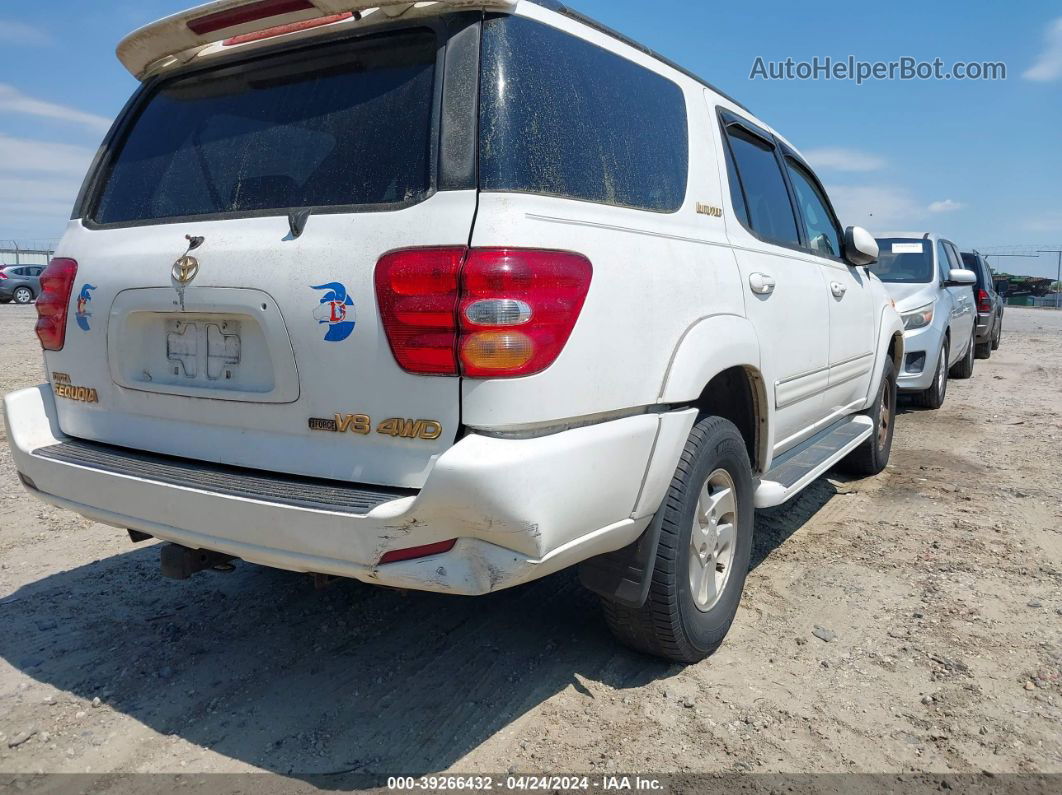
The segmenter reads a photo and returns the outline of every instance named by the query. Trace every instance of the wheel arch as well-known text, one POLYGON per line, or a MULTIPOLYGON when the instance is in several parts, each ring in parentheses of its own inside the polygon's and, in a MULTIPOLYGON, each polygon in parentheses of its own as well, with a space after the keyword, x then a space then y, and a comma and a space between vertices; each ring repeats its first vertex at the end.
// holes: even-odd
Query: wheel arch
POLYGON ((772 405, 768 397, 767 380, 762 370, 759 339, 750 322, 738 316, 726 315, 703 319, 689 329, 677 346, 662 387, 659 402, 671 406, 696 408, 704 414, 724 417, 735 424, 745 439, 754 471, 761 471, 768 461, 772 443, 771 436, 772 405))
POLYGON ((903 321, 895 310, 888 306, 883 309, 878 341, 876 351, 875 370, 867 396, 865 410, 871 406, 880 389, 883 375, 884 361, 887 356, 892 358, 897 376, 903 372, 903 364, 905 353, 905 342, 903 321))

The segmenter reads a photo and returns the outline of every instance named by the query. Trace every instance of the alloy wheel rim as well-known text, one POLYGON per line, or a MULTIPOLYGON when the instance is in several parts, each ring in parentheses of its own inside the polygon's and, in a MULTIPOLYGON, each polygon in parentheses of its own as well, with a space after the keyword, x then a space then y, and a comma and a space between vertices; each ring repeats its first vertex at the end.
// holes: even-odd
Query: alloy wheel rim
POLYGON ((15 298, 17 302, 22 303, 28 303, 32 296, 25 288, 19 288, 15 294, 15 298))
POLYGON ((938 390, 942 397, 945 394, 947 386, 947 378, 946 374, 947 360, 947 349, 944 349, 938 369, 937 380, 938 378, 938 390))
POLYGON ((887 381, 883 388, 880 410, 879 411, 879 423, 878 438, 879 450, 883 450, 888 439, 889 430, 892 424, 892 405, 891 394, 892 396, 891 382, 887 381))
POLYGON ((731 575, 736 553, 738 518, 737 496, 734 480, 726 470, 718 469, 710 474, 700 489, 693 519, 688 568, 691 595, 699 611, 708 613, 721 599, 731 575))

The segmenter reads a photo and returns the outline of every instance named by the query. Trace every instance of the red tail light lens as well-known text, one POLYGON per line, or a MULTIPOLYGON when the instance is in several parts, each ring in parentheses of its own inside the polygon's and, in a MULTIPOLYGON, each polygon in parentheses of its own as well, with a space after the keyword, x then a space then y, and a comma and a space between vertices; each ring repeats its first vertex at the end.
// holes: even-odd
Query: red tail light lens
POLYGON ((463 248, 435 248, 397 251, 386 255, 378 263, 375 276, 378 301, 384 328, 397 363, 408 372, 432 375, 458 375, 456 351, 458 333, 456 312, 459 299, 459 280, 461 267, 467 250, 463 248))
POLYGON ((462 329, 460 355, 463 375, 474 378, 511 377, 531 375, 547 369, 557 358, 567 343, 584 305, 592 277, 592 264, 582 255, 566 252, 515 249, 475 249, 470 252, 463 271, 460 319, 462 329))
POLYGON ((204 35, 229 28, 291 13, 315 9, 314 4, 309 0, 260 0, 248 4, 206 15, 189 21, 186 26, 193 32, 199 35, 204 35))
POLYGON ((479 249, 441 248, 403 250, 383 256, 376 269, 376 287, 382 322, 397 363, 409 373, 437 375, 463 375, 473 378, 507 378, 537 374, 552 365, 567 343, 582 310, 592 279, 592 265, 584 256, 568 252, 519 249, 479 249))
POLYGON ((73 259, 55 258, 40 275, 41 292, 36 303, 38 317, 36 332, 44 350, 58 351, 64 348, 70 300, 79 264, 73 259))
POLYGON ((984 313, 991 312, 991 302, 990 297, 986 291, 982 289, 979 289, 977 298, 978 304, 978 311, 984 313))
POLYGON ((8 277, 5 272, 1 271, 0 272, 0 280, 4 280, 8 279, 8 277))

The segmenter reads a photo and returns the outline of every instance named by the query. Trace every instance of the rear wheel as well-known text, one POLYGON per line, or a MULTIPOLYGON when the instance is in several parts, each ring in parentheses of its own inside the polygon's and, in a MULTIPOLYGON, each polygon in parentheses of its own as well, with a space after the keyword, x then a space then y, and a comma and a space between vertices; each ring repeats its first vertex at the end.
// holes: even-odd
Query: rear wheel
POLYGON ((706 417, 694 426, 661 510, 665 512, 647 603, 640 608, 631 608, 603 599, 606 619, 614 635, 626 646, 679 663, 695 663, 709 656, 721 645, 736 616, 750 562, 754 519, 752 473, 745 441, 733 423, 718 417, 706 417))
POLYGON ((948 367, 949 347, 946 341, 941 350, 932 386, 928 389, 915 395, 914 400, 919 406, 932 410, 938 410, 943 406, 946 397, 948 382, 948 367))
POLYGON ((994 347, 994 337, 983 343, 977 343, 976 348, 976 358, 979 359, 987 360, 991 358, 994 347))
POLYGON ((17 287, 13 294, 14 301, 18 304, 29 304, 33 299, 33 291, 26 287, 17 287))
POLYGON ((950 376, 961 380, 965 380, 972 377, 974 372, 976 348, 976 338, 972 337, 969 344, 967 352, 963 359, 952 368, 950 372, 950 376))
POLYGON ((992 351, 998 350, 1001 344, 1002 326, 1002 317, 997 320, 996 328, 991 345, 992 351))
POLYGON ((890 355, 886 360, 881 387, 874 406, 867 414, 874 422, 874 431, 869 439, 846 458, 839 466, 840 471, 860 477, 870 477, 881 473, 886 467, 890 458, 895 426, 897 398, 897 386, 895 365, 890 355))

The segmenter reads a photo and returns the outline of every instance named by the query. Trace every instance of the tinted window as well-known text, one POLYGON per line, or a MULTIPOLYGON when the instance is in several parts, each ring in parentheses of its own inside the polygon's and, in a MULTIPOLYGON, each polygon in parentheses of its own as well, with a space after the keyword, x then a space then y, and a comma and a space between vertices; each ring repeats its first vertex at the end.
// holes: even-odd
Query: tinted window
POLYGON ((730 125, 727 130, 745 198, 751 229, 762 238, 787 245, 800 245, 799 237, 790 197, 773 146, 750 134, 735 125, 730 125))
POLYGON ((688 131, 684 94, 676 84, 619 56, 550 27, 523 18, 508 16, 487 21, 483 32, 480 166, 482 190, 534 193, 663 212, 676 212, 685 200, 688 171, 688 131))
POLYGON ((102 224, 188 216, 311 207, 403 203, 422 197, 429 190, 436 45, 434 34, 425 30, 381 35, 167 81, 155 91, 128 134, 107 179, 94 218, 102 224))
POLYGON ((933 281, 934 265, 931 241, 908 238, 884 238, 878 240, 880 252, 878 261, 869 266, 870 270, 884 282, 891 283, 928 283, 933 281))
POLYGON ((984 288, 992 283, 987 267, 978 255, 974 254, 962 253, 961 256, 963 263, 963 267, 974 272, 978 280, 978 286, 984 288))
POLYGON ((793 161, 787 159, 791 180, 798 200, 800 214, 804 223, 808 248, 814 252, 829 257, 837 258, 841 256, 842 237, 824 195, 815 181, 805 169, 793 161))

